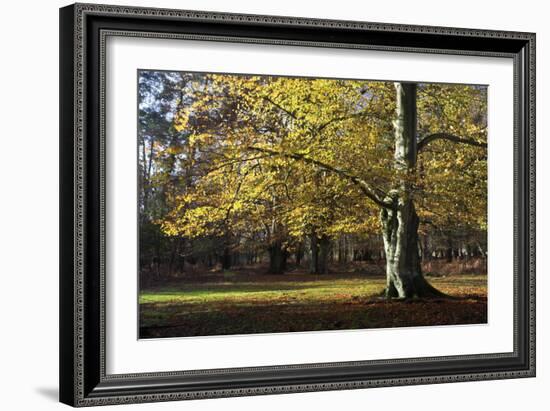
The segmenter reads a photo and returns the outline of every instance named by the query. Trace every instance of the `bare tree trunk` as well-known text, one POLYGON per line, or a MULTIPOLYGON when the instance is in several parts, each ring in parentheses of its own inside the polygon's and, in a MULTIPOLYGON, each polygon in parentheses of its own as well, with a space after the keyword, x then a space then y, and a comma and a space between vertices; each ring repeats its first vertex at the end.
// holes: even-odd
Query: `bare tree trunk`
POLYGON ((386 258, 386 296, 390 298, 398 297, 403 298, 438 296, 443 295, 431 286, 425 279, 422 273, 418 245, 418 230, 419 220, 413 202, 409 200, 404 203, 396 204, 395 209, 383 209, 381 213, 381 219, 386 258))
POLYGON ((445 254, 446 258, 446 261, 450 263, 453 259, 453 243, 448 233, 447 238, 447 246, 445 254))
POLYGON ((386 200, 391 206, 381 210, 380 217, 386 257, 386 297, 393 298, 429 297, 442 294, 434 288, 424 279, 420 264, 418 228, 419 220, 414 204, 412 175, 415 171, 417 155, 416 119, 416 83, 395 83, 397 98, 396 120, 394 121, 395 143, 394 163, 397 174, 400 178, 398 183, 394 189, 390 191, 386 200))
POLYGON ((310 268, 309 273, 313 274, 317 273, 318 261, 319 254, 318 245, 318 241, 317 236, 314 229, 311 233, 310 236, 310 249, 311 253, 310 264, 310 268))
POLYGON ((283 274, 286 268, 286 264, 287 254, 286 250, 283 250, 282 243, 281 241, 275 241, 271 243, 268 249, 269 255, 269 274, 283 274))
POLYGON ((231 254, 229 246, 226 245, 223 250, 223 253, 221 257, 221 265, 223 270, 227 270, 231 268, 232 262, 231 254))
POLYGON ((328 266, 330 251, 330 240, 327 235, 323 235, 319 241, 319 254, 318 263, 317 267, 316 274, 328 274, 328 266))
POLYGON ((300 267, 301 263, 302 255, 303 251, 303 247, 301 242, 299 243, 298 244, 295 253, 295 263, 297 267, 300 267))
POLYGON ((310 272, 312 274, 328 274, 328 266, 330 251, 330 240, 327 235, 322 235, 319 239, 315 231, 316 230, 312 230, 310 237, 311 249, 310 272))
POLYGON ((343 264, 345 261, 345 237, 342 235, 339 236, 337 244, 338 244, 338 262, 339 264, 343 264))

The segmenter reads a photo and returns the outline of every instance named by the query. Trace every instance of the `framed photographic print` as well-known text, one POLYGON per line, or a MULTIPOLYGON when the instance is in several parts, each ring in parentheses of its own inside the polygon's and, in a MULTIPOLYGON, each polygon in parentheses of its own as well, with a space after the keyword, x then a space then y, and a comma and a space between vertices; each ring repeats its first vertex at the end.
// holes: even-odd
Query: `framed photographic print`
POLYGON ((526 33, 82 4, 60 9, 60 187, 61 220, 60 317, 60 401, 80 406, 528 377, 535 376, 535 34, 526 33))

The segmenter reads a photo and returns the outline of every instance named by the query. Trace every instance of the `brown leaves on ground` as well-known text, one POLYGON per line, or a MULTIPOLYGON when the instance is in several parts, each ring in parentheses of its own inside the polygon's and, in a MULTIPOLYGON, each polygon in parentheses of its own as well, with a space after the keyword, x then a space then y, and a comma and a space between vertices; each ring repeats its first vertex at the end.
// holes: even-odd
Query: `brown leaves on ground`
POLYGON ((325 276, 300 275, 265 276, 236 274, 217 274, 197 284, 197 279, 189 279, 142 292, 140 296, 140 338, 148 338, 308 331, 472 324, 487 323, 486 276, 474 275, 455 275, 439 278, 429 278, 432 285, 457 299, 445 299, 385 300, 378 297, 384 286, 384 278, 345 274, 325 276))

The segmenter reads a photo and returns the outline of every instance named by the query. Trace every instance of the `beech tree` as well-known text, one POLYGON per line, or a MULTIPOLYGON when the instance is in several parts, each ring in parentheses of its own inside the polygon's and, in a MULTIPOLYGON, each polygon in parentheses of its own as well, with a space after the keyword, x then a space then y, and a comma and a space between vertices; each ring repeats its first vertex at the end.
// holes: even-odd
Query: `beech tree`
POLYGON ((158 221, 165 235, 192 238, 210 236, 241 239, 254 238, 261 241, 270 257, 270 272, 284 272, 286 256, 307 238, 311 248, 312 272, 326 273, 329 242, 342 234, 370 234, 376 231, 382 233, 386 262, 386 296, 390 298, 431 297, 442 295, 428 283, 422 274, 419 233, 421 225, 441 227, 451 224, 482 231, 486 224, 486 88, 477 86, 412 83, 207 74, 195 76, 181 88, 187 100, 172 118, 175 131, 189 136, 178 149, 176 169, 183 170, 191 165, 193 170, 186 186, 170 195, 169 210, 158 221))

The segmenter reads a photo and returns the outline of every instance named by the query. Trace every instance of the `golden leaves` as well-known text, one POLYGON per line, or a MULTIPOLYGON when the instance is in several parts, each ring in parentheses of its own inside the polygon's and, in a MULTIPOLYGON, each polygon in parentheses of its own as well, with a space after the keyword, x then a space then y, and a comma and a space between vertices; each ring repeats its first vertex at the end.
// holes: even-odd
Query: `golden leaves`
MULTIPOLYGON (((181 155, 175 174, 185 175, 186 184, 180 187, 180 193, 170 197, 169 210, 161 224, 166 235, 202 236, 221 235, 228 232, 257 233, 267 236, 278 235, 272 227, 283 226, 285 236, 299 238, 313 227, 330 236, 340 233, 366 234, 378 230, 377 207, 350 180, 310 162, 299 161, 305 156, 358 177, 382 193, 392 188, 396 180, 392 118, 395 111, 395 90, 391 82, 209 74, 196 79, 185 91, 192 102, 182 107, 174 118, 174 129, 187 137, 179 149, 163 148, 168 154, 181 155), (251 151, 250 147, 263 148, 265 152, 251 151)), ((450 224, 449 215, 462 223, 483 227, 486 223, 486 149, 441 140, 433 142, 420 153, 415 173, 398 177, 411 183, 421 216, 441 224, 450 224)), ((418 129, 421 136, 445 130, 482 143, 487 138, 486 88, 476 86, 421 84, 418 93, 418 129)))

